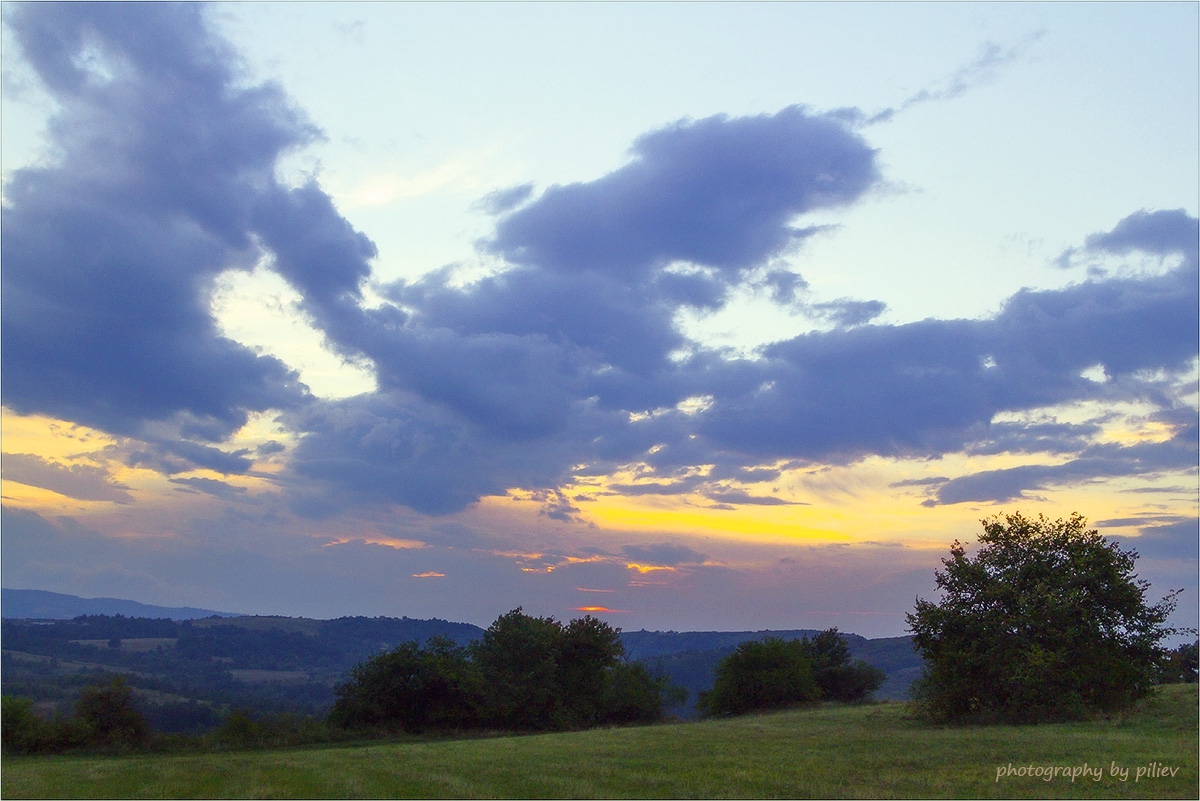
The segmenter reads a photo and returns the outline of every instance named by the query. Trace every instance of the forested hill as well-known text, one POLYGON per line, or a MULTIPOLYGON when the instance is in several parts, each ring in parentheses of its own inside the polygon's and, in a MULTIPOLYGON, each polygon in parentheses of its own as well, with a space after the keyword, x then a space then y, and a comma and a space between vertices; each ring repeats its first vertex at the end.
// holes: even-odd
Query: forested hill
MULTIPOLYGON (((167 731, 214 724, 223 708, 241 707, 259 711, 322 714, 333 701, 335 688, 351 668, 369 656, 404 643, 442 636, 464 645, 479 638, 484 631, 476 625, 433 619, 347 617, 333 620, 255 616, 186 620, 106 615, 82 615, 69 620, 16 620, 7 607, 2 626, 3 659, 1 675, 4 694, 33 698, 45 712, 67 711, 82 688, 109 673, 123 673, 145 702, 155 727, 167 731)), ((789 639, 814 635, 814 630, 740 632, 626 632, 621 635, 629 659, 645 661, 688 690, 688 701, 673 713, 691 717, 698 692, 712 687, 716 666, 742 642, 773 636, 789 639)), ((846 634, 851 654, 883 669, 889 678, 875 695, 880 698, 902 698, 921 665, 908 638, 873 640, 846 634)))

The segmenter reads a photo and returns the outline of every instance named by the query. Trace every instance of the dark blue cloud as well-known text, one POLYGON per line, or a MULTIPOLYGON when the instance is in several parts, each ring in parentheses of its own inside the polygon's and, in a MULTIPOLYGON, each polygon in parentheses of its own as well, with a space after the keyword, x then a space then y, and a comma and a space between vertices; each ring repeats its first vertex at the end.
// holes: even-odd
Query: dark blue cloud
POLYGON ((475 206, 480 209, 494 215, 502 214, 510 211, 522 204, 532 195, 534 187, 532 182, 504 189, 496 190, 485 195, 475 206))
POLYGON ((996 317, 980 320, 929 320, 901 325, 879 325, 808 334, 763 348, 764 359, 738 376, 712 382, 713 406, 701 416, 700 431, 721 450, 751 452, 765 457, 854 458, 869 453, 887 455, 934 455, 963 448, 998 412, 1023 410, 1088 399, 1140 399, 1169 404, 1164 388, 1146 376, 1154 370, 1179 375, 1189 370, 1196 357, 1196 331, 1199 324, 1196 269, 1187 263, 1161 276, 1087 282, 1051 292, 1024 290, 1011 297, 996 317), (1082 377, 1079 373, 1099 363, 1111 380, 1102 384, 1082 377))
POLYGON ((1182 209, 1151 212, 1144 210, 1132 214, 1123 219, 1110 231, 1091 235, 1085 239, 1085 249, 1092 251, 1101 251, 1122 255, 1135 251, 1166 255, 1174 253, 1185 254, 1194 265, 1196 258, 1197 242, 1200 238, 1200 222, 1182 209))
POLYGON ((409 393, 372 393, 342 400, 316 403, 287 420, 294 429, 305 433, 291 455, 288 485, 292 508, 308 516, 330 515, 349 505, 392 501, 431 515, 462 510, 483 495, 501 494, 511 487, 553 487, 565 479, 574 453, 574 444, 580 435, 518 440, 495 434, 438 404, 409 393))
MULTIPOLYGON (((1141 557, 1175 560, 1191 560, 1193 567, 1191 576, 1195 577, 1195 562, 1200 556, 1200 519, 1176 517, 1165 519, 1149 519, 1138 521, 1129 521, 1128 525, 1139 525, 1139 536, 1118 538, 1123 546, 1135 548, 1141 557)), ((1106 521, 1098 521, 1096 526, 1103 526, 1106 521)))
POLYGON ((34 3, 7 6, 5 18, 27 59, 59 106, 48 127, 54 162, 16 170, 6 186, 3 237, 3 403, 19 413, 46 413, 151 442, 134 462, 175 472, 191 465, 241 473, 250 464, 243 454, 225 454, 213 448, 245 423, 250 412, 294 408, 308 400, 306 390, 286 365, 221 336, 208 305, 213 280, 221 271, 251 268, 266 248, 275 268, 303 294, 305 309, 332 331, 362 329, 358 285, 368 274, 375 247, 338 215, 328 197, 314 183, 294 189, 277 184, 274 171, 280 155, 314 141, 320 134, 275 83, 253 85, 238 71, 236 53, 206 26, 203 6, 190 4, 34 3))
MULTIPOLYGON (((739 470, 782 458, 793 462, 852 461, 867 455, 930 457, 966 449, 974 453, 1054 453, 1076 457, 1069 468, 1022 467, 944 482, 933 498, 936 503, 1008 500, 1045 486, 1184 468, 1197 449, 1174 420, 1180 440, 1153 450, 1110 452, 1090 446, 1095 426, 991 424, 995 415, 1088 400, 1135 400, 1157 404, 1167 413, 1178 402, 1171 377, 1185 374, 1194 362, 1198 304, 1194 270, 1185 263, 1162 275, 1087 282, 1052 291, 1023 291, 1012 296, 996 316, 978 320, 929 320, 901 325, 865 325, 807 334, 766 347, 754 361, 699 348, 687 359, 666 359, 665 344, 685 341, 665 320, 649 335, 635 329, 616 330, 575 311, 595 298, 568 288, 612 286, 584 271, 578 281, 525 267, 460 290, 438 281, 398 288, 415 319, 455 323, 439 328, 400 327, 391 341, 395 354, 378 360, 381 376, 395 370, 395 385, 436 403, 456 442, 470 443, 452 469, 440 453, 419 457, 430 462, 419 509, 451 509, 508 486, 557 486, 578 472, 598 473, 638 461, 651 469, 644 481, 611 488, 626 494, 720 493, 739 470), (673 407, 692 395, 708 398, 703 408, 688 414, 673 407), (1080 373, 1101 364, 1109 380, 1091 381, 1080 373), (518 439, 522 444, 519 468, 505 450, 518 439), (695 465, 713 465, 710 476, 698 476, 695 465), (645 351, 658 359, 635 353, 640 338, 645 351), (515 327, 517 334, 486 333, 515 327), (489 402, 489 388, 501 388, 489 402)), ((413 491, 398 474, 394 484, 371 483, 382 496, 411 504, 413 491)))
POLYGON ((220 335, 207 307, 210 282, 221 270, 250 264, 247 205, 271 183, 275 159, 281 151, 311 141, 314 131, 274 85, 239 89, 228 49, 205 30, 199 7, 187 5, 32 3, 9 6, 5 17, 25 55, 60 106, 48 127, 55 162, 16 170, 5 188, 3 239, 3 402, 17 412, 44 412, 119 433, 138 434, 146 421, 174 421, 181 416, 208 423, 217 439, 244 424, 247 411, 294 405, 304 396, 294 374, 276 359, 264 357, 220 335))
POLYGON ((460 287, 444 271, 384 288, 390 303, 365 309, 362 292, 376 247, 341 216, 316 181, 289 188, 274 179, 278 157, 320 136, 276 84, 253 84, 236 69, 236 54, 206 27, 202 5, 28 4, 5 9, 21 49, 60 106, 48 130, 57 161, 16 171, 7 186, 3 238, 3 402, 14 411, 47 413, 126 436, 113 455, 170 474, 202 466, 230 474, 249 470, 252 453, 221 447, 251 412, 277 408, 299 440, 280 479, 294 507, 315 516, 365 502, 395 503, 439 515, 516 486, 545 492, 546 513, 568 519, 575 507, 552 492, 574 476, 642 463, 647 475, 622 491, 699 492, 713 499, 769 502, 728 482, 772 480, 778 465, 952 452, 1055 452, 1072 458, 1055 473, 1038 466, 948 481, 936 489, 938 502, 1013 496, 1050 484, 1171 469, 1195 442, 1180 424, 1162 453, 1096 450, 1085 432, 992 426, 996 414, 1089 400, 1138 400, 1168 411, 1184 407, 1174 381, 1194 366, 1198 323, 1196 221, 1181 211, 1138 212, 1084 241, 1085 253, 1184 255, 1163 274, 1089 281, 1053 291, 1021 290, 993 318, 880 324, 878 300, 806 301, 804 278, 778 265, 793 247, 826 226, 804 227, 804 214, 852 204, 880 182, 877 154, 859 133, 862 114, 789 107, 774 114, 681 121, 637 138, 627 164, 590 182, 551 187, 535 197, 530 185, 494 192, 484 204, 497 218, 494 235, 481 245, 503 259, 506 271, 460 287), (221 336, 207 306, 215 276, 263 261, 289 282, 333 350, 373 364, 379 390, 341 401, 315 401, 286 366, 221 336), (720 310, 739 287, 768 289, 774 301, 828 320, 837 327, 774 343, 747 359, 688 340, 678 324, 680 310, 720 310), (1098 364, 1109 380, 1091 381, 1080 374, 1098 364))
POLYGON ((243 487, 239 487, 220 480, 198 477, 189 478, 173 478, 168 480, 172 483, 184 488, 179 491, 190 492, 199 492, 227 500, 239 500, 246 497, 248 491, 243 487))
POLYGON ((844 114, 813 114, 798 105, 773 114, 731 119, 723 115, 679 123, 644 135, 633 144, 631 163, 593 182, 551 186, 535 201, 499 221, 491 248, 512 262, 554 270, 596 270, 632 276, 673 261, 684 261, 734 271, 756 266, 806 235, 792 226, 795 216, 815 209, 846 205, 859 197, 880 178, 873 151, 850 127, 844 114))
POLYGON ((1087 237, 1082 248, 1070 248, 1058 257, 1056 264, 1062 267, 1072 267, 1079 257, 1106 253, 1121 256, 1137 251, 1161 256, 1182 255, 1186 264, 1194 269, 1197 261, 1197 242, 1200 237, 1200 221, 1192 217, 1184 209, 1150 211, 1144 209, 1124 217, 1111 231, 1097 233, 1087 237))
POLYGON ((929 506, 967 502, 986 502, 1001 503, 1026 498, 1028 493, 1048 488, 1120 476, 1151 476, 1167 472, 1183 471, 1194 468, 1200 447, 1195 425, 1181 427, 1171 439, 1163 442, 1141 443, 1124 447, 1113 444, 1092 445, 1082 449, 1075 458, 1065 463, 1053 465, 1028 465, 969 474, 947 481, 937 488, 934 497, 924 503, 929 506))

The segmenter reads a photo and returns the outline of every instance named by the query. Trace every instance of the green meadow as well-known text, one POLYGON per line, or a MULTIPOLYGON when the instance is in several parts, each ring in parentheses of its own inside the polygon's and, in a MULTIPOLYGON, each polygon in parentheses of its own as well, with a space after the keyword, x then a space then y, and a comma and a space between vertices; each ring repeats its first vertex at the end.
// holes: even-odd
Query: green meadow
POLYGON ((906 705, 895 703, 824 707, 720 720, 527 736, 393 741, 282 750, 95 756, 5 757, 0 788, 5 798, 802 798, 874 797, 883 798, 1197 798, 1197 685, 1168 685, 1123 717, 1071 724, 971 727, 930 726, 910 717, 906 705))

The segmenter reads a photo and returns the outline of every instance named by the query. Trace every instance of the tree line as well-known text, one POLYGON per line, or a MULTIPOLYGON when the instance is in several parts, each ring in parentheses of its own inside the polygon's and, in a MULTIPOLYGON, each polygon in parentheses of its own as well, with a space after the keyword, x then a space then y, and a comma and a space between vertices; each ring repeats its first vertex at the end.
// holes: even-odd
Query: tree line
MULTIPOLYGON (((1146 602, 1148 584, 1133 573, 1137 553, 1105 540, 1077 514, 1066 520, 1029 519, 1017 514, 987 519, 974 555, 956 541, 935 578, 942 595, 937 602, 918 599, 907 621, 926 668, 912 695, 916 713, 935 723, 1021 723, 1078 719, 1125 710, 1162 682, 1196 682, 1198 642, 1167 651, 1160 642, 1169 635, 1196 632, 1167 626, 1179 592, 1170 593, 1156 605, 1146 602)), ((464 645, 444 636, 409 642, 370 656, 350 670, 326 719, 317 726, 287 717, 258 722, 241 710, 227 717, 219 736, 232 744, 290 743, 378 733, 474 730, 519 731, 580 729, 594 726, 655 722, 684 699, 661 671, 627 659, 618 629, 589 616, 566 623, 527 615, 518 608, 498 618, 479 638, 464 645)), ((868 698, 885 678, 883 672, 860 660, 852 661, 845 639, 832 628, 809 639, 745 641, 717 666, 713 688, 700 694, 699 707, 704 716, 721 716, 814 704, 823 701, 855 702, 868 698)), ((81 747, 140 747, 150 731, 122 678, 84 691, 71 718, 44 722, 33 713, 31 702, 4 696, 3 743, 5 752, 53 751, 81 747)))
MULTIPOLYGON (((400 733, 442 733, 473 730, 514 731, 571 730, 610 725, 644 724, 665 720, 669 708, 683 703, 686 692, 649 664, 627 660, 619 630, 589 615, 564 624, 552 618, 530 616, 518 608, 499 617, 479 639, 463 646, 444 636, 432 636, 422 645, 414 640, 371 656, 354 667, 337 690, 334 704, 324 719, 291 715, 257 716, 237 707, 227 714, 216 732, 199 738, 214 746, 245 747, 339 740, 400 733)), ((845 639, 834 628, 809 639, 747 641, 720 663, 713 689, 701 695, 702 714, 718 716, 812 704, 822 700, 850 702, 866 699, 884 678, 884 673, 860 660, 851 662, 845 639)), ((148 747, 154 734, 123 676, 84 689, 71 716, 45 720, 34 714, 31 701, 5 696, 3 704, 3 749, 10 753, 46 753, 81 749, 126 750, 148 747)), ((184 743, 187 737, 163 735, 156 744, 184 743)))
POLYGON ((397 729, 407 731, 483 729, 504 730, 557 730, 615 724, 655 722, 664 718, 667 707, 683 701, 665 676, 642 663, 626 661, 619 630, 589 615, 563 624, 552 618, 529 616, 520 607, 497 618, 479 639, 463 647, 441 637, 430 638, 423 647, 413 641, 367 659, 351 670, 348 681, 339 686, 329 720, 346 728, 397 729))

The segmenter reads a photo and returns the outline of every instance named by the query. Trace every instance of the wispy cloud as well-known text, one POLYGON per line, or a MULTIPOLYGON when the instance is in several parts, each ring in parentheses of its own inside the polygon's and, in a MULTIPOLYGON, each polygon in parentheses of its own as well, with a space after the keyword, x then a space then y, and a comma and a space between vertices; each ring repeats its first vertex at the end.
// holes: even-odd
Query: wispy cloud
POLYGON ((911 95, 897 106, 878 112, 866 119, 865 125, 885 122, 915 105, 927 103, 952 100, 979 86, 985 85, 995 80, 1003 68, 1024 56, 1034 44, 1045 35, 1045 31, 1037 31, 1014 44, 1006 46, 990 41, 983 44, 977 57, 952 73, 911 95))

